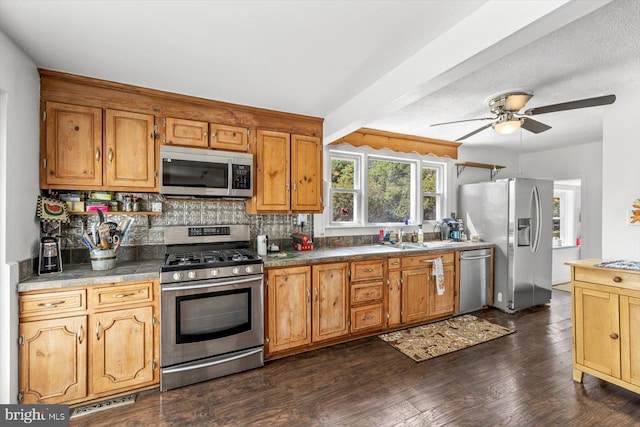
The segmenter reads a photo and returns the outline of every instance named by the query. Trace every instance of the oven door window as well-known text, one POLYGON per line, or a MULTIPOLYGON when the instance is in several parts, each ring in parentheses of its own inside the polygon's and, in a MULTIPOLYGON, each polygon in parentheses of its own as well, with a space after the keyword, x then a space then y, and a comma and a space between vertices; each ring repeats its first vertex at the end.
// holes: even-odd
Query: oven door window
POLYGON ((251 330, 251 288, 176 297, 176 344, 205 341, 234 335, 251 330))
POLYGON ((194 187, 224 189, 228 188, 229 170, 229 165, 225 163, 190 161, 171 159, 163 159, 163 170, 162 183, 164 186, 179 187, 194 187))

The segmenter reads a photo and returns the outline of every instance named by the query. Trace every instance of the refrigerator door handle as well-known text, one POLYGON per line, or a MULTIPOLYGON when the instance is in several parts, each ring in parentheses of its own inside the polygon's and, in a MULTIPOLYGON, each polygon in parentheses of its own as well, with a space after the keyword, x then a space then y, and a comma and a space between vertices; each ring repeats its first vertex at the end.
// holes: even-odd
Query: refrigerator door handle
POLYGON ((537 252, 540 243, 541 235, 541 220, 542 216, 541 207, 540 195, 539 190, 537 185, 534 185, 532 189, 532 216, 534 219, 534 240, 530 250, 534 253, 537 252))

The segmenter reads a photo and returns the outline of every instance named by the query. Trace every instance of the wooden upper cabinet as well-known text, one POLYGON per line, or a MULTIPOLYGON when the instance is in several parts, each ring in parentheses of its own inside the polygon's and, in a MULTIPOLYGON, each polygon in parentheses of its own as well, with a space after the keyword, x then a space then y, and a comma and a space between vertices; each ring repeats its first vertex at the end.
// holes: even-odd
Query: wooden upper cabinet
POLYGON ((78 187, 100 188, 103 183, 102 163, 103 159, 102 144, 102 112, 101 108, 96 108, 51 102, 47 102, 45 106, 45 126, 44 157, 41 164, 41 185, 46 186, 53 186, 61 188, 67 185, 71 188, 78 187))
POLYGON ((291 201, 291 209, 294 211, 313 212, 318 212, 322 211, 322 145, 320 138, 307 136, 291 135, 291 180, 292 184, 291 201))
POLYGON ((154 116, 150 115, 114 110, 105 110, 105 154, 106 186, 122 186, 153 189, 155 185, 156 158, 155 154, 154 123, 154 116))
POLYGON ((290 210, 290 134, 281 132, 258 130, 257 135, 257 207, 258 211, 265 211, 286 212, 290 210))
POLYGON ((210 123, 209 147, 215 149, 244 152, 248 152, 249 150, 248 140, 249 136, 249 131, 247 128, 220 124, 210 123))
POLYGON ((208 148, 209 144, 208 137, 208 123, 198 121, 168 117, 165 120, 165 136, 163 142, 164 144, 208 148))

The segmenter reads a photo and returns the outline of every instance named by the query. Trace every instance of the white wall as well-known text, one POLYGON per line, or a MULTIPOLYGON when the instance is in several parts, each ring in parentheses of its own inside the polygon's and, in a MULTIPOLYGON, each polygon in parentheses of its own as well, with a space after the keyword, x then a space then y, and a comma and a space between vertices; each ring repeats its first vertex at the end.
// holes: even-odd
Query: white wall
POLYGON ((39 76, 36 66, 0 31, 0 236, 0 404, 16 402, 18 369, 17 356, 17 296, 15 289, 18 279, 18 262, 36 256, 39 230, 35 217, 35 211, 38 191, 39 121, 39 76))
POLYGON ((627 215, 634 201, 640 197, 640 120, 638 111, 640 106, 640 83, 630 87, 616 91, 616 102, 605 108, 603 132, 603 173, 602 256, 606 259, 622 259, 640 261, 640 226, 631 226, 627 224, 627 215))
POLYGON ((520 155, 520 166, 523 177, 556 180, 582 178, 581 197, 581 233, 582 241, 581 258, 600 258, 602 254, 602 208, 603 204, 602 195, 602 142, 595 142, 569 147, 520 155))

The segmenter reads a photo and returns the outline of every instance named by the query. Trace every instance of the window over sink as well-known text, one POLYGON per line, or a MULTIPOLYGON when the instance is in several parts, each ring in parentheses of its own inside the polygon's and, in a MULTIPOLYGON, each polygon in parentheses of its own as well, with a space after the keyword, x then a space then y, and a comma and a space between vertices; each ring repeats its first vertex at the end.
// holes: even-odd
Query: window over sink
POLYGON ((406 221, 413 225, 439 220, 446 208, 446 174, 448 160, 414 154, 404 154, 388 155, 376 150, 340 146, 328 150, 330 168, 330 207, 326 215, 326 223, 328 227, 363 227, 402 226, 406 221))

